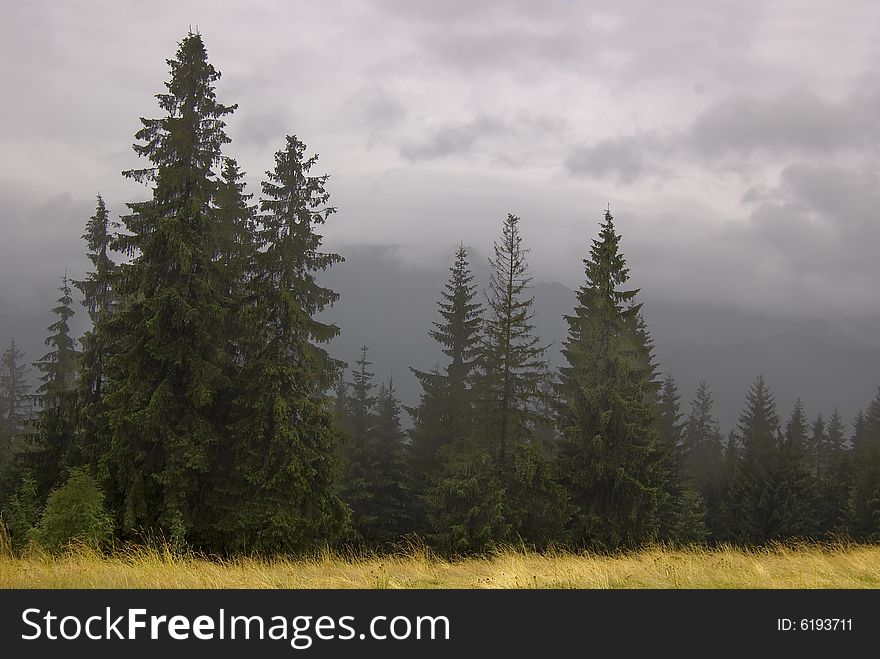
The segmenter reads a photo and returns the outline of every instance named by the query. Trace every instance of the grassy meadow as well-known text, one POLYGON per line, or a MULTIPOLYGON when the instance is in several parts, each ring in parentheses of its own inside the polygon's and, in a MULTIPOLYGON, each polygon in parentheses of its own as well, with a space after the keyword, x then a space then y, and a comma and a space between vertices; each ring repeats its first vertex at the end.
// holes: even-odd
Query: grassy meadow
POLYGON ((191 555, 179 556, 160 549, 128 549, 107 556, 82 547, 56 557, 35 549, 17 557, 7 550, 0 554, 0 588, 762 588, 880 588, 880 546, 852 545, 805 545, 746 550, 732 548, 704 549, 650 548, 633 553, 610 556, 550 552, 542 554, 510 550, 487 557, 447 561, 424 551, 413 551, 391 556, 360 557, 325 554, 302 560, 261 560, 246 558, 218 561, 191 555))

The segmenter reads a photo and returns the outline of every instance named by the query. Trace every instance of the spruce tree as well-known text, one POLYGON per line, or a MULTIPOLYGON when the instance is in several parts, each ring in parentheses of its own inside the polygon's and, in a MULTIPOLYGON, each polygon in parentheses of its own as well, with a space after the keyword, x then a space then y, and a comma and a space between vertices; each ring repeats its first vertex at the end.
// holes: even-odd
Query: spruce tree
MULTIPOLYGON (((414 473, 419 475, 420 488, 427 487, 432 479, 443 469, 444 457, 440 450, 450 446, 448 380, 439 364, 435 364, 431 371, 426 372, 410 368, 419 381, 421 390, 418 406, 406 408, 413 421, 413 426, 409 432, 410 439, 409 448, 410 463, 414 473)), ((465 447, 458 447, 461 451, 465 447)))
MULTIPOLYGON (((315 231, 335 212, 326 189, 327 175, 312 175, 318 156, 305 157, 306 145, 294 136, 287 136, 284 148, 275 153, 275 167, 263 182, 253 275, 247 283, 247 296, 251 302, 242 312, 243 366, 236 382, 230 435, 233 473, 230 485, 224 488, 229 496, 225 522, 237 548, 249 551, 300 553, 333 541, 343 530, 348 512, 335 492, 336 455, 339 437, 328 392, 335 383, 340 364, 321 346, 339 334, 339 327, 316 320, 315 316, 336 302, 339 294, 317 283, 316 274, 343 260, 338 254, 320 252, 322 236, 315 231)), ((224 532, 223 524, 215 532, 224 532)))
POLYGON ((385 547, 401 538, 412 530, 412 519, 410 513, 411 483, 407 468, 404 436, 400 420, 400 402, 397 398, 393 381, 390 377, 387 383, 381 383, 376 402, 374 423, 369 437, 368 448, 369 461, 368 468, 368 488, 370 493, 372 525, 363 530, 363 535, 367 543, 374 546, 385 547))
POLYGON ((82 280, 72 282, 83 296, 82 304, 86 309, 91 325, 80 340, 81 347, 79 364, 80 368, 78 383, 78 420, 72 460, 77 464, 88 464, 96 468, 101 464, 103 473, 106 469, 106 459, 109 448, 109 439, 103 398, 107 364, 111 351, 112 337, 108 335, 107 324, 113 305, 112 283, 115 272, 115 265, 110 256, 113 233, 119 226, 111 220, 103 198, 98 194, 95 214, 88 219, 82 238, 87 244, 87 255, 93 267, 82 280))
POLYGON ((562 436, 559 459, 559 474, 577 509, 571 523, 574 541, 580 546, 590 546, 606 550, 636 546, 656 538, 659 524, 658 513, 665 477, 663 455, 659 445, 655 379, 650 352, 640 315, 641 305, 634 301, 638 291, 623 289, 630 277, 610 211, 606 211, 598 239, 594 239, 588 258, 584 259, 586 280, 577 293, 577 304, 572 315, 566 316, 569 328, 563 351, 567 364, 560 370, 560 428, 562 436))
POLYGON ((810 431, 803 401, 799 398, 795 400, 791 414, 786 424, 785 433, 785 441, 789 452, 792 458, 798 460, 806 467, 812 466, 809 454, 810 440, 810 431))
POLYGON ((462 243, 455 253, 455 262, 450 268, 450 277, 442 294, 442 300, 438 304, 441 322, 436 322, 429 335, 443 347, 443 353, 451 360, 446 368, 446 384, 449 440, 454 442, 463 440, 470 431, 473 412, 470 391, 474 366, 480 339, 480 331, 482 320, 482 304, 476 300, 477 288, 469 265, 466 247, 462 243))
POLYGON ((534 323, 534 298, 528 295, 532 278, 526 260, 528 250, 523 248, 518 217, 509 213, 503 224, 501 240, 494 242, 494 257, 489 259, 491 274, 486 296, 486 314, 477 358, 478 366, 475 387, 478 399, 477 406, 481 427, 479 431, 482 445, 504 462, 511 447, 533 438, 536 419, 533 403, 540 395, 540 387, 545 366, 545 347, 541 345, 534 323))
POLYGON ((514 540, 515 532, 510 520, 508 497, 496 458, 484 449, 460 456, 447 466, 445 471, 426 495, 428 516, 432 531, 430 537, 434 546, 442 552, 455 555, 479 554, 492 551, 514 540))
POLYGON ((827 456, 828 440, 826 429, 826 423, 823 415, 819 413, 810 428, 809 436, 807 440, 806 453, 805 459, 809 470, 816 480, 820 480, 827 468, 827 456))
POLYGON ((30 392, 31 388, 27 381, 29 368, 25 362, 25 356, 18 347, 13 338, 0 359, 0 460, 7 461, 22 444, 22 436, 26 433, 28 424, 31 418, 32 409, 30 392))
POLYGON ((60 296, 57 301, 57 306, 50 311, 56 316, 56 320, 47 327, 50 334, 43 343, 51 349, 35 365, 40 372, 40 385, 36 391, 42 410, 58 408, 66 394, 73 389, 77 375, 77 352, 70 332, 69 321, 73 314, 70 282, 66 273, 61 278, 61 283, 59 287, 60 296))
POLYGON ((742 543, 757 543, 779 538, 780 521, 774 481, 778 456, 779 420, 773 395, 762 376, 758 376, 751 386, 747 395, 745 408, 740 417, 738 430, 742 449, 742 455, 730 492, 731 503, 740 508, 736 528, 731 529, 732 536, 742 543))
POLYGON ((739 437, 736 430, 731 429, 728 434, 724 447, 721 469, 721 498, 717 518, 710 531, 715 540, 723 542, 739 542, 741 529, 744 517, 742 503, 739 499, 740 494, 738 480, 741 471, 742 455, 743 451, 739 437))
POLYGON ((364 344, 361 348, 361 355, 352 371, 351 391, 347 399, 347 416, 349 432, 345 438, 342 447, 342 453, 344 465, 341 489, 343 501, 351 508, 351 518, 354 542, 366 542, 370 530, 380 525, 374 512, 372 492, 370 487, 371 467, 370 441, 376 420, 375 412, 376 398, 373 392, 375 385, 373 381, 374 374, 369 368, 372 364, 367 357, 368 348, 364 344))
POLYGON ((824 439, 817 454, 817 499, 819 506, 819 529, 827 534, 840 534, 846 532, 849 509, 849 495, 852 483, 852 452, 846 448, 844 425, 837 409, 835 409, 828 421, 821 438, 824 439))
POLYGON ((700 494, 706 506, 706 525, 710 535, 716 539, 724 535, 722 524, 722 503, 725 486, 724 471, 724 441, 718 422, 713 413, 714 403, 710 389, 705 381, 701 381, 691 404, 691 411, 687 418, 683 433, 683 454, 685 477, 691 488, 700 494))
POLYGON ((659 437, 663 445, 675 449, 682 444, 685 423, 682 421, 683 415, 680 404, 680 394, 676 382, 671 373, 666 376, 661 385, 658 399, 659 423, 659 437))
POLYGON ((125 231, 113 245, 131 259, 119 265, 113 279, 114 307, 107 330, 116 343, 106 371, 112 385, 105 398, 113 450, 112 469, 122 503, 120 524, 124 532, 159 533, 179 548, 196 525, 206 521, 200 506, 204 476, 210 468, 212 451, 225 434, 218 417, 218 394, 229 386, 225 332, 228 299, 215 253, 217 226, 214 204, 218 188, 214 168, 220 163, 222 146, 227 143, 224 118, 236 108, 218 103, 214 88, 220 75, 209 62, 201 35, 190 33, 181 41, 175 59, 169 60, 170 74, 166 92, 157 95, 163 117, 142 120, 143 127, 135 134, 134 152, 150 161, 146 168, 124 172, 125 176, 152 186, 149 200, 127 204, 131 212, 122 219, 125 231))
POLYGON ((743 455, 730 494, 732 504, 740 507, 740 517, 733 533, 734 539, 746 543, 758 543, 795 537, 807 537, 815 532, 813 503, 808 479, 804 467, 803 443, 806 432, 806 424, 801 405, 796 405, 786 428, 786 435, 782 434, 773 393, 760 375, 750 387, 744 411, 740 418, 739 430, 743 448, 743 455))
POLYGON ((450 276, 441 294, 442 298, 437 304, 441 318, 429 332, 429 336, 440 344, 449 361, 443 373, 438 364, 434 371, 427 372, 411 368, 422 387, 422 400, 420 405, 410 411, 414 419, 414 427, 411 436, 415 469, 426 476, 435 475, 439 466, 438 451, 450 444, 463 442, 471 433, 473 416, 472 374, 476 361, 482 318, 482 305, 476 300, 477 289, 468 261, 467 251, 462 243, 456 251, 454 264, 449 268, 450 276))
POLYGON ((851 531, 858 539, 875 540, 880 538, 880 388, 877 394, 865 412, 859 415, 853 440, 852 469, 852 485, 850 501, 851 531))
POLYGON ((66 274, 62 276, 59 291, 61 295, 52 311, 56 319, 48 328, 50 335, 44 340, 50 351, 34 364, 40 372, 40 385, 36 391, 39 406, 35 447, 28 461, 37 484, 39 496, 44 497, 67 476, 63 473, 70 464, 70 456, 77 419, 76 381, 78 356, 70 332, 69 321, 73 314, 70 282, 66 274))
POLYGON ((802 400, 797 399, 788 421, 780 450, 780 471, 776 479, 780 490, 780 507, 784 513, 780 534, 784 537, 806 538, 815 536, 819 530, 818 519, 819 515, 815 477, 811 474, 808 448, 810 440, 808 423, 802 400))
POLYGON ((702 507, 702 495, 698 492, 689 492, 691 488, 685 477, 684 450, 682 445, 684 425, 680 404, 680 396, 677 384, 671 374, 667 374, 660 387, 657 399, 659 416, 658 423, 659 448, 662 454, 663 466, 662 471, 664 482, 661 486, 661 496, 659 508, 659 539, 671 542, 694 542, 697 528, 705 528, 705 521, 699 525, 688 528, 688 524, 696 517, 705 518, 705 511, 702 507), (683 532, 686 537, 678 538, 683 532))

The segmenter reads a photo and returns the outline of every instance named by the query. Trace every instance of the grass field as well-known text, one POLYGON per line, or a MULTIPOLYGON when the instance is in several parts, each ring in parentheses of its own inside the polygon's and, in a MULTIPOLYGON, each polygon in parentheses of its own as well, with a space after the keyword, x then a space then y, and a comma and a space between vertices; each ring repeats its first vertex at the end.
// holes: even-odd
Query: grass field
POLYGON ((447 561, 419 551, 392 557, 350 558, 328 555, 299 561, 239 559, 219 562, 191 556, 175 556, 167 552, 141 549, 121 552, 109 557, 82 549, 57 558, 36 552, 17 558, 4 551, 0 557, 0 588, 880 588, 880 546, 805 546, 746 551, 731 548, 679 550, 654 548, 619 556, 578 555, 567 553, 537 554, 510 550, 490 557, 447 561))

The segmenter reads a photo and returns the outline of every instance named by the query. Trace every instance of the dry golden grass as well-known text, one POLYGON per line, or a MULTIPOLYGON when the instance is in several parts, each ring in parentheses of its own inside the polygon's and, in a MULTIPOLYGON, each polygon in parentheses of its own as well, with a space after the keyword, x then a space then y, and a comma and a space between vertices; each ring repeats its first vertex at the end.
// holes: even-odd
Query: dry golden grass
POLYGON ((581 555, 559 552, 540 554, 511 550, 489 557, 447 561, 420 550, 397 556, 360 558, 335 556, 328 553, 309 560, 260 560, 244 558, 216 562, 194 556, 176 556, 164 550, 122 550, 109 557, 80 548, 58 558, 33 550, 20 557, 12 556, 7 548, 0 548, 0 588, 755 588, 880 588, 880 547, 853 545, 825 546, 809 545, 748 551, 733 548, 707 549, 651 548, 629 554, 614 556, 581 555))

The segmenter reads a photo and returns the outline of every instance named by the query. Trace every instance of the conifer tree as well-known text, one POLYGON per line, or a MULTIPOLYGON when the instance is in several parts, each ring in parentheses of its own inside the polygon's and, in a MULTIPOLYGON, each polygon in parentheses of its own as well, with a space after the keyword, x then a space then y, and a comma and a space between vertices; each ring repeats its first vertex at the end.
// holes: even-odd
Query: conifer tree
POLYGON ((371 471, 370 439, 376 422, 375 412, 376 398, 373 392, 375 385, 373 381, 374 374, 369 368, 372 364, 367 357, 368 348, 364 344, 361 348, 361 355, 352 371, 351 392, 347 399, 347 417, 350 433, 345 437, 342 452, 344 464, 342 488, 342 498, 351 509, 351 519, 355 542, 367 541, 368 530, 377 527, 379 523, 375 515, 370 485, 371 471))
POLYGON ((616 232, 610 211, 606 211, 598 238, 594 239, 588 258, 584 259, 586 280, 577 293, 577 304, 572 315, 566 317, 570 329, 562 351, 567 363, 560 371, 560 426, 562 435, 559 460, 559 474, 577 509, 571 525, 575 543, 605 549, 633 547, 655 538, 658 530, 658 513, 664 481, 664 464, 657 431, 656 386, 650 352, 640 315, 641 305, 634 301, 638 291, 622 289, 629 277, 625 259, 619 248, 620 236, 616 232))
POLYGON ((846 532, 849 509, 849 495, 852 484, 852 450, 847 450, 843 422, 836 407, 826 426, 823 465, 819 479, 819 491, 818 500, 823 503, 824 516, 821 522, 821 528, 826 532, 838 534, 846 532))
POLYGON ((784 436, 780 431, 774 395, 760 375, 749 390, 744 411, 740 418, 739 430, 743 448, 743 456, 732 486, 731 501, 738 502, 741 515, 738 526, 732 531, 736 540, 747 543, 760 543, 794 537, 805 537, 814 534, 814 517, 809 485, 804 468, 803 446, 806 424, 801 405, 796 405, 784 436))
POLYGON ((253 305, 256 301, 249 287, 256 275, 257 259, 257 208, 250 203, 253 196, 245 192, 244 175, 234 158, 224 157, 215 201, 216 231, 215 259, 220 267, 222 289, 227 298, 226 331, 231 370, 230 377, 234 379, 237 371, 245 359, 244 348, 246 329, 247 305, 253 305))
POLYGON ((709 529, 715 540, 725 542, 739 542, 741 537, 740 530, 743 525, 744 517, 742 503, 738 498, 740 494, 738 484, 743 452, 739 437, 736 430, 731 429, 724 444, 721 473, 721 498, 716 523, 709 529))
POLYGON ((685 477, 691 487, 701 495, 706 507, 706 523, 708 531, 716 538, 724 535, 721 518, 722 514, 721 508, 724 490, 726 486, 724 475, 724 456, 725 446, 718 422, 713 413, 714 401, 706 381, 701 381, 691 404, 691 411, 687 418, 683 434, 683 446, 685 477))
POLYGON ((807 442, 805 459, 809 470, 817 481, 823 477, 823 474, 826 470, 828 457, 826 453, 828 446, 828 439, 826 429, 826 423, 822 414, 819 413, 810 428, 810 433, 807 442))
POLYGON ((810 444, 809 429, 808 423, 803 401, 799 398, 795 400, 791 414, 787 422, 785 430, 785 441, 787 445, 788 451, 793 459, 798 460, 806 467, 811 466, 811 461, 808 453, 810 444))
POLYGON ((230 295, 244 293, 235 289, 242 289, 254 264, 256 245, 255 239, 256 225, 256 208, 249 203, 253 196, 245 192, 244 174, 235 159, 226 156, 223 160, 215 199, 217 231, 216 257, 227 280, 226 285, 230 295))
POLYGON ((775 469, 778 457, 779 421, 774 397, 762 376, 758 376, 751 386, 747 395, 745 408, 739 419, 739 436, 742 447, 742 455, 730 492, 731 503, 739 508, 738 523, 730 532, 738 541, 756 543, 778 538, 779 519, 774 488, 775 469))
POLYGON ((229 385, 225 333, 228 300, 215 254, 217 223, 213 205, 218 191, 214 168, 220 163, 222 146, 230 141, 224 130, 224 118, 236 108, 218 103, 214 88, 220 75, 209 62, 201 35, 190 33, 181 41, 175 59, 169 60, 170 76, 166 92, 157 95, 164 117, 143 120, 132 149, 150 162, 146 168, 124 172, 125 176, 152 186, 149 200, 127 204, 131 212, 122 219, 125 231, 113 245, 131 259, 119 265, 113 284, 115 306, 107 330, 116 343, 106 373, 113 387, 107 392, 106 405, 113 448, 112 469, 122 503, 120 524, 124 532, 160 533, 176 547, 182 546, 197 523, 207 522, 199 508, 203 478, 211 463, 211 454, 224 432, 218 420, 218 394, 229 385))
POLYGON ((88 272, 83 280, 73 282, 84 298, 82 304, 86 309, 91 325, 80 340, 81 348, 79 364, 77 433, 74 442, 72 461, 77 464, 88 464, 96 468, 101 463, 105 471, 109 442, 103 396, 107 364, 110 355, 112 342, 106 324, 113 305, 112 282, 116 267, 110 256, 113 234, 118 225, 110 219, 108 210, 102 197, 98 194, 95 214, 88 219, 82 238, 87 244, 87 255, 92 265, 92 270, 88 272))
POLYGON ((469 265, 466 247, 462 243, 455 253, 455 262, 450 269, 450 277, 442 294, 443 300, 438 303, 439 311, 442 321, 434 323, 434 328, 428 334, 443 347, 443 353, 451 360, 446 369, 446 390, 448 398, 449 441, 461 441, 469 432, 473 413, 470 389, 475 361, 480 340, 480 331, 482 319, 482 304, 476 300, 477 288, 469 265))
POLYGON ((682 443, 685 424, 682 420, 683 414, 680 408, 680 395, 676 381, 671 374, 667 374, 661 385, 658 400, 658 410, 660 415, 659 438, 664 445, 674 449, 679 447, 682 443))
POLYGON ((852 486, 850 500, 851 530, 856 538, 875 540, 880 537, 880 388, 877 394, 865 412, 860 414, 853 439, 852 470, 852 486))
POLYGON ((363 534, 367 544, 382 547, 396 541, 412 530, 412 519, 410 513, 411 484, 407 469, 404 436, 400 420, 400 402, 397 398, 393 381, 390 377, 388 382, 381 384, 376 401, 375 419, 369 439, 368 448, 369 461, 368 470, 368 488, 370 493, 372 525, 364 529, 363 534))
POLYGON ((839 413, 836 408, 827 423, 820 413, 813 424, 810 445, 810 457, 812 475, 814 480, 818 530, 825 534, 839 534, 845 532, 848 513, 849 493, 851 485, 850 456, 845 447, 844 428, 839 413))
POLYGON ((34 450, 28 461, 37 484, 37 490, 40 497, 44 497, 66 477, 64 471, 69 465, 77 417, 76 385, 78 356, 70 332, 69 321, 73 314, 70 282, 66 274, 62 276, 57 306, 51 310, 57 319, 48 328, 50 335, 44 340, 50 351, 34 364, 41 373, 39 386, 36 391, 39 407, 34 450))
POLYGON ((684 424, 680 404, 680 396, 677 384, 671 374, 667 374, 660 387, 657 398, 659 417, 658 435, 663 464, 662 474, 665 482, 661 486, 661 495, 659 507, 659 538, 664 541, 679 542, 678 534, 683 533, 687 536, 681 541, 694 542, 697 529, 705 527, 705 519, 700 525, 688 527, 688 522, 693 522, 695 517, 705 518, 705 510, 700 510, 702 499, 700 493, 692 492, 685 495, 689 487, 685 477, 684 450, 682 445, 684 424))
MULTIPOLYGON (((243 363, 235 388, 231 432, 233 474, 225 519, 215 533, 229 526, 236 546, 250 551, 299 553, 333 541, 343 530, 348 512, 335 492, 334 481, 339 434, 327 393, 335 383, 340 364, 321 346, 339 334, 339 327, 319 321, 314 317, 337 301, 339 294, 318 284, 316 274, 343 260, 338 254, 320 252, 322 236, 316 231, 334 211, 325 188, 328 176, 310 174, 318 156, 305 157, 306 145, 294 136, 287 136, 285 146, 275 154, 275 167, 263 182, 253 275, 247 283, 247 295, 252 302, 242 311, 243 363)), ((237 179, 227 163, 226 178, 230 185, 237 179)), ((246 227, 247 210, 240 204, 240 219, 246 227)))
POLYGON ((819 529, 817 491, 815 477, 811 474, 808 449, 809 443, 809 429, 803 402, 797 398, 786 426, 786 430, 780 448, 780 469, 776 479, 780 492, 780 507, 783 513, 780 534, 784 537, 806 538, 815 536, 819 529))
POLYGON ((21 439, 31 418, 32 409, 30 392, 31 388, 27 381, 29 368, 25 362, 25 356, 18 347, 13 338, 0 359, 0 460, 7 461, 21 444, 21 439))
POLYGON ((545 366, 545 347, 541 346, 534 324, 533 297, 528 296, 531 280, 526 259, 528 250, 523 248, 518 217, 509 213, 503 224, 501 239, 494 244, 494 257, 489 259, 491 274, 486 296, 486 310, 482 338, 478 351, 478 371, 475 384, 478 400, 482 444, 503 463, 510 448, 533 437, 536 418, 533 403, 540 395, 540 387, 545 366))
POLYGON ((456 555, 477 554, 492 551, 514 539, 514 530, 509 518, 509 503, 496 457, 484 449, 472 453, 461 455, 446 467, 445 471, 426 495, 428 516, 432 531, 430 537, 435 547, 441 551, 456 555))
POLYGON ((444 458, 440 450, 448 446, 451 433, 449 429, 449 410, 448 381, 439 364, 435 364, 431 371, 425 372, 410 368, 419 381, 421 389, 418 406, 405 408, 413 420, 413 426, 410 430, 409 458, 413 472, 419 476, 420 490, 428 486, 432 478, 437 476, 444 464, 444 458))
POLYGON ((440 344, 443 352, 450 360, 443 373, 438 366, 430 372, 411 369, 422 386, 422 403, 410 412, 414 418, 414 427, 411 434, 414 465, 417 470, 426 475, 435 475, 440 465, 437 452, 450 443, 461 443, 470 434, 473 416, 472 372, 475 365, 480 336, 482 305, 476 300, 477 288, 468 261, 467 251, 463 244, 458 248, 438 306, 441 321, 434 322, 434 327, 428 335, 440 344))

